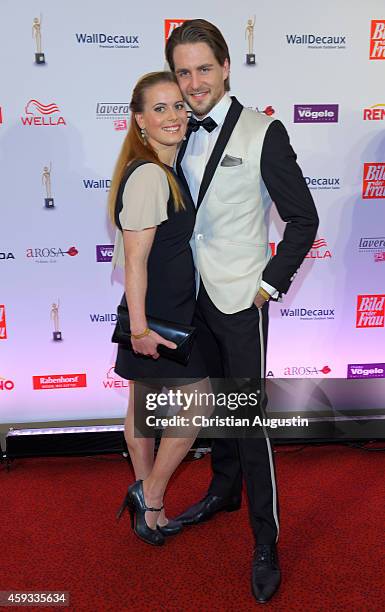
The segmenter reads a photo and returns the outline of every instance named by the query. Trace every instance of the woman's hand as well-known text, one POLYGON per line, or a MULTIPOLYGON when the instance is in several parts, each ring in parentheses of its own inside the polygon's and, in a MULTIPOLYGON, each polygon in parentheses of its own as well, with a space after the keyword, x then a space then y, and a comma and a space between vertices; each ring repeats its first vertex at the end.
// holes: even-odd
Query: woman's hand
POLYGON ((152 357, 154 359, 159 359, 159 354, 157 350, 158 345, 163 345, 171 349, 176 349, 177 345, 172 342, 167 340, 155 332, 151 330, 148 335, 140 339, 131 338, 131 342, 134 353, 152 357))

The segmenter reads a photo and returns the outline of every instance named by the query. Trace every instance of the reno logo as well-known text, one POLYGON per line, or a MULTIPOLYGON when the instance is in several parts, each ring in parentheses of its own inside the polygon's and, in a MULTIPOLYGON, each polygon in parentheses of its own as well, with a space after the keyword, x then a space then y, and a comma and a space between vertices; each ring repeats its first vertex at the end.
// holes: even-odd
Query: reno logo
POLYGON ((364 166, 363 184, 362 199, 372 199, 385 198, 385 163, 365 163, 364 166))
POLYGON ((101 262, 111 262, 112 260, 113 255, 114 251, 114 246, 112 245, 97 245, 96 248, 96 261, 100 263, 101 262))
POLYGON ((309 105, 294 105, 294 123, 338 123, 338 104, 311 104, 309 105))
POLYGON ((314 241, 312 247, 308 253, 305 257, 305 259, 310 259, 323 260, 327 258, 331 258, 332 256, 331 251, 327 247, 327 242, 323 237, 314 241))
POLYGON ((385 60, 385 20, 372 20, 371 24, 370 39, 370 49, 369 60, 385 60))
POLYGON ((14 389, 14 385, 15 386, 13 381, 4 377, 0 376, 0 391, 11 391, 14 389))
POLYGON ((377 328, 384 327, 385 309, 385 295, 380 295, 359 295, 357 298, 356 325, 357 328, 377 328))
POLYGON ((48 104, 46 105, 35 99, 31 99, 25 106, 25 114, 21 117, 21 121, 24 126, 28 125, 31 126, 50 126, 67 125, 64 119, 60 114, 60 108, 54 103, 48 104))
POLYGON ((295 376, 299 378, 310 376, 317 376, 321 374, 326 375, 330 373, 331 371, 330 367, 327 364, 320 369, 314 366, 292 366, 284 368, 284 376, 295 376))
POLYGON ((384 120, 385 118, 385 104, 377 104, 370 107, 364 109, 363 114, 363 119, 365 120, 376 121, 384 120))
POLYGON ((172 33, 176 28, 181 26, 186 20, 187 19, 165 19, 164 22, 164 29, 165 43, 169 39, 172 33))

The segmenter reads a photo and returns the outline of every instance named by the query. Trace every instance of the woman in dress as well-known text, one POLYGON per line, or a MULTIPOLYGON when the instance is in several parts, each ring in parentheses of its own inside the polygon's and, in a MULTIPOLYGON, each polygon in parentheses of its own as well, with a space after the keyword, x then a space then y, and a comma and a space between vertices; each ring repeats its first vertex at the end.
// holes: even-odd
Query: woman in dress
POLYGON ((161 441, 154 461, 154 438, 134 437, 134 409, 144 411, 146 393, 166 387, 174 390, 183 386, 183 393, 210 392, 209 384, 203 362, 195 342, 187 367, 160 356, 157 347, 162 344, 175 349, 175 344, 167 341, 148 327, 147 316, 190 325, 192 321, 195 303, 195 274, 191 250, 189 244, 195 221, 195 208, 191 198, 185 191, 173 169, 177 148, 185 136, 188 119, 181 93, 173 74, 169 72, 154 72, 142 77, 134 88, 131 103, 131 123, 116 165, 109 194, 109 208, 111 220, 117 227, 113 263, 123 266, 125 275, 125 293, 121 301, 128 306, 133 351, 119 345, 115 368, 117 375, 132 381, 125 427, 125 436, 137 482, 130 486, 117 517, 127 508, 130 512, 132 525, 136 534, 147 543, 158 545, 164 544, 165 536, 180 532, 181 524, 167 519, 163 507, 163 498, 169 479, 190 448, 199 430, 193 426, 187 431, 168 428, 161 441))

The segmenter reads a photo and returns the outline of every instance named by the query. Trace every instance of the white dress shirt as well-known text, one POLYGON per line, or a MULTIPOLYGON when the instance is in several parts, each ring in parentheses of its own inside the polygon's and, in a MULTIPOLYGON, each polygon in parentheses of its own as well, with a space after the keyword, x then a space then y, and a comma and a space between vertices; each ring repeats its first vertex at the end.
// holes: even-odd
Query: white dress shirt
MULTIPOLYGON (((216 105, 210 110, 209 116, 217 123, 217 127, 210 132, 201 127, 195 132, 191 133, 181 165, 185 176, 195 205, 197 204, 199 192, 205 169, 223 125, 224 121, 232 102, 230 96, 226 93, 216 105)), ((278 291, 266 282, 262 280, 260 286, 274 298, 278 297, 278 291)), ((204 119, 199 116, 198 120, 204 119)))

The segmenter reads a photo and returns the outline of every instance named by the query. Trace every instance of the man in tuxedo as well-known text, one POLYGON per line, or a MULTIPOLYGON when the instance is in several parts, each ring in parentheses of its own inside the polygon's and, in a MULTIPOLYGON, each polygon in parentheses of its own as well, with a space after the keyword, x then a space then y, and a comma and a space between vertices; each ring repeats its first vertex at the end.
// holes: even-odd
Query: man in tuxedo
MULTIPOLYGON (((196 225, 191 243, 199 279, 199 289, 194 323, 211 378, 264 380, 268 317, 268 301, 286 293, 300 265, 313 243, 318 225, 318 215, 282 122, 243 107, 236 99, 229 96, 230 57, 226 42, 217 27, 203 19, 188 20, 174 31, 166 44, 166 57, 171 69, 175 74, 186 102, 192 110, 188 133, 177 158, 177 171, 185 187, 189 190, 197 208, 196 225), (268 236, 268 215, 272 199, 280 216, 287 224, 275 256, 271 257, 268 236)), ((241 504, 242 480, 246 483, 251 523, 256 542, 252 566, 252 590, 257 602, 268 602, 281 582, 276 547, 279 530, 279 515, 273 453, 265 431, 261 438, 215 439, 212 450, 213 476, 207 495, 177 518, 185 525, 194 525, 212 518, 217 512, 238 510, 241 504)))

